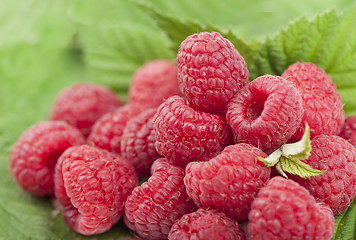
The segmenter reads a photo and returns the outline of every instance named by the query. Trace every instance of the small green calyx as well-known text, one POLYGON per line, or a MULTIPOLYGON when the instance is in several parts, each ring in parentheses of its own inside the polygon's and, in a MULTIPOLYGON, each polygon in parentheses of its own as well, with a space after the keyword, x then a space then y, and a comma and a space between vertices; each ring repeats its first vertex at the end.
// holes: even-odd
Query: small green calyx
POLYGON ((270 167, 275 166, 277 171, 286 178, 289 178, 285 172, 304 178, 309 178, 313 176, 317 176, 325 172, 325 170, 321 171, 321 170, 314 169, 305 163, 301 161, 307 159, 310 155, 311 149, 312 151, 310 136, 310 127, 306 123, 305 131, 301 140, 297 142, 283 145, 272 153, 266 158, 258 157, 259 160, 263 162, 266 166, 270 167))

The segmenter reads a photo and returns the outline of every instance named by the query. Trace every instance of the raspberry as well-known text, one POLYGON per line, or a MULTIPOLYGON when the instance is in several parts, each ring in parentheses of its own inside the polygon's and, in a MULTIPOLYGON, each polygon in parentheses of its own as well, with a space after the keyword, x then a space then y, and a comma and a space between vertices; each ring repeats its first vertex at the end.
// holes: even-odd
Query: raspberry
POLYGON ((220 154, 206 162, 191 162, 186 167, 186 175, 184 179, 188 195, 192 198, 197 205, 203 207, 207 207, 224 212, 227 216, 232 217, 237 220, 242 220, 246 219, 249 211, 252 200, 256 197, 258 190, 264 186, 269 179, 270 173, 270 168, 266 167, 257 157, 266 157, 267 155, 261 150, 249 144, 241 143, 226 147, 220 154))
POLYGON ((121 156, 130 161, 135 166, 136 172, 140 175, 146 176, 150 176, 150 172, 151 166, 154 161, 161 156, 156 150, 155 145, 155 137, 153 125, 153 116, 155 115, 157 108, 151 108, 144 111, 140 114, 131 118, 127 123, 122 136, 121 143, 121 156))
POLYGON ((309 190, 316 200, 324 202, 329 205, 335 215, 345 211, 353 200, 356 194, 356 150, 349 142, 339 136, 331 135, 318 135, 311 141, 312 150, 308 159, 303 161, 316 170, 326 170, 326 172, 318 176, 312 177, 308 179, 304 179, 294 176, 290 176, 300 184, 309 190))
POLYGON ((251 240, 258 239, 270 240, 281 239, 312 239, 329 240, 333 236, 334 230, 334 218, 332 212, 328 206, 322 203, 317 203, 307 190, 294 181, 285 179, 281 177, 275 177, 269 181, 267 185, 260 190, 257 197, 252 203, 252 209, 249 215, 249 221, 248 228, 251 240))
POLYGON ((224 112, 228 103, 238 91, 247 85, 249 74, 246 64, 243 58, 235 48, 233 44, 216 32, 209 33, 207 32, 202 32, 187 37, 181 44, 177 55, 178 79, 179 87, 181 91, 189 100, 193 106, 200 110, 208 112, 224 112))
POLYGON ((276 149, 288 141, 295 132, 300 123, 301 119, 303 115, 302 100, 296 89, 291 83, 280 77, 269 75, 265 75, 255 79, 237 95, 233 98, 228 106, 226 117, 234 133, 236 142, 246 142, 262 149, 263 151, 270 152, 276 149))
POLYGON ((156 137, 156 148, 159 153, 167 158, 172 164, 185 166, 188 162, 198 160, 209 157, 222 150, 224 146, 228 144, 231 138, 231 134, 230 129, 223 117, 219 115, 215 115, 195 110, 190 107, 184 99, 178 96, 172 96, 164 103, 160 105, 154 118, 154 125, 156 137))
POLYGON ((147 63, 137 70, 134 75, 130 86, 128 95, 129 103, 134 105, 138 105, 145 108, 158 107, 166 99, 171 96, 179 94, 178 82, 177 77, 177 69, 176 65, 166 60, 156 60, 147 63))
POLYGON ((60 158, 55 170, 55 194, 62 206, 64 219, 75 232, 85 235, 92 235, 104 232, 111 228, 119 219, 123 213, 125 200, 130 194, 134 187, 138 185, 138 180, 133 167, 129 162, 113 154, 98 148, 86 145, 72 147, 66 150, 60 158))
POLYGON ((125 222, 128 227, 138 233, 139 236, 145 239, 166 239, 173 224, 185 214, 198 209, 194 203, 188 196, 183 182, 184 172, 183 168, 173 166, 168 163, 166 159, 160 158, 155 161, 152 167, 153 172, 151 177, 144 183, 140 186, 136 187, 128 198, 125 205, 125 222))
POLYGON ((122 105, 121 101, 118 98, 111 90, 103 86, 95 85, 88 83, 79 83, 66 88, 59 93, 52 107, 52 111, 50 115, 50 120, 62 120, 78 128, 86 138, 89 134, 92 126, 98 118, 107 112, 109 112, 122 105))
POLYGON ((124 105, 111 112, 104 114, 101 118, 96 121, 88 138, 88 143, 89 143, 95 146, 118 154, 121 153, 121 142, 124 129, 129 119, 134 116, 140 113, 140 109, 132 106, 129 104, 124 105))
POLYGON ((341 130, 339 136, 347 140, 354 146, 356 146, 356 115, 354 115, 346 118, 341 130))
POLYGON ((282 76, 292 83, 297 89, 303 101, 304 114, 300 125, 293 137, 295 139, 301 139, 304 131, 306 121, 310 127, 310 137, 313 138, 320 134, 333 135, 338 135, 340 131, 345 118, 343 107, 340 96, 331 78, 327 75, 323 69, 317 67, 312 63, 296 63, 291 65, 283 72, 282 76))
POLYGON ((53 177, 55 165, 59 156, 68 148, 75 145, 79 145, 85 142, 84 138, 78 129, 77 129, 63 121, 44 121, 36 124, 27 129, 19 138, 12 148, 9 158, 10 162, 10 170, 18 185, 25 190, 35 195, 42 196, 47 195, 52 196, 54 193, 54 186, 53 177))
POLYGON ((175 223, 172 227, 168 237, 169 240, 188 240, 192 239, 197 240, 209 240, 213 239, 226 240, 246 240, 246 235, 242 228, 240 228, 236 222, 229 218, 223 213, 218 212, 213 210, 206 210, 201 208, 194 212, 185 215, 175 223))

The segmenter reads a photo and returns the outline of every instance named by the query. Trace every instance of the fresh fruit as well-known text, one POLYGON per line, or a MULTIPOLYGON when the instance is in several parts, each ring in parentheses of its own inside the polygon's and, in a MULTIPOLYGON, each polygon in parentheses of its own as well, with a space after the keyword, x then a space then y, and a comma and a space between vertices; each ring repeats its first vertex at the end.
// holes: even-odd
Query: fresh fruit
POLYGON ((177 54, 178 80, 180 90, 189 100, 192 106, 200 110, 208 112, 224 112, 228 103, 238 91, 247 85, 248 81, 249 73, 244 60, 231 42, 216 32, 209 33, 207 32, 201 32, 187 37, 181 44, 177 54))
POLYGON ((24 132, 22 134, 12 148, 9 158, 10 162, 10 170, 18 185, 25 190, 35 195, 42 196, 47 195, 52 196, 54 193, 54 186, 53 177, 55 165, 59 156, 68 148, 75 145, 79 145, 85 142, 84 138, 78 129, 62 121, 43 121, 33 125, 24 132))
POLYGON ((356 146, 356 115, 351 115, 353 116, 348 116, 345 120, 340 133, 339 136, 345 139, 350 142, 353 146, 356 146))
POLYGON ((96 121, 99 118, 104 114, 113 110, 123 104, 113 91, 106 87, 89 83, 78 83, 63 89, 56 98, 51 110, 50 117, 51 120, 63 120, 79 129, 86 138, 89 134, 92 126, 96 121))
POLYGON ((303 134, 305 126, 305 121, 310 127, 310 131, 311 139, 320 134, 333 135, 337 135, 340 133, 342 125, 345 119, 345 116, 340 95, 337 91, 336 87, 329 76, 325 72, 323 69, 319 68, 313 63, 307 63, 299 62, 291 65, 283 72, 282 77, 291 82, 296 88, 302 98, 302 101, 304 112, 300 125, 296 132, 292 138, 296 139, 300 139, 303 134))
POLYGON ((356 194, 356 150, 349 142, 339 136, 331 135, 318 135, 311 141, 312 150, 308 159, 303 161, 314 169, 325 170, 327 171, 319 176, 311 177, 308 179, 303 179, 296 176, 292 178, 309 190, 316 199, 329 205, 335 215, 336 215, 346 210, 353 200, 356 194))
POLYGON ((171 96, 176 95, 180 93, 178 86, 177 72, 177 68, 175 64, 169 61, 165 60, 155 60, 146 63, 137 70, 136 71, 133 76, 128 95, 129 103, 133 105, 138 105, 142 108, 146 108, 157 107, 166 99, 171 96))
POLYGON ((96 121, 88 138, 88 143, 95 146, 109 151, 117 154, 121 153, 121 141, 124 130, 127 123, 130 118, 140 113, 142 110, 129 104, 127 104, 118 108, 111 112, 105 114, 96 121))
POLYGON ((195 110, 189 106, 187 102, 182 97, 174 96, 166 100, 165 103, 161 104, 156 113, 153 120, 154 124, 156 140, 156 148, 159 153, 167 158, 172 164, 184 166, 189 162, 207 158, 212 156, 219 152, 230 142, 231 136, 230 128, 225 121, 224 117, 195 110))
POLYGON ((281 177, 274 177, 259 192, 257 196, 252 203, 249 218, 248 228, 251 240, 255 240, 259 239, 270 240, 281 239, 279 240, 300 239, 311 239, 330 240, 334 232, 334 218, 331 210, 325 203, 317 203, 313 196, 304 188, 292 180, 288 180, 281 177))
POLYGON ((82 145, 83 146, 72 147, 66 150, 62 155, 59 160, 55 170, 55 195, 61 205, 64 218, 68 225, 76 232, 85 235, 92 235, 104 232, 111 228, 119 219, 124 211, 124 203, 131 192, 138 184, 138 178, 131 163, 107 151, 92 146, 82 145))
POLYGON ((209 240, 213 239, 220 240, 245 240, 246 238, 245 232, 243 230, 237 223, 223 213, 212 210, 208 210, 200 208, 195 212, 190 213, 185 215, 175 223, 172 227, 168 237, 169 240, 209 240))
POLYGON ((266 157, 265 153, 259 149, 249 144, 241 143, 226 147, 220 154, 206 162, 192 162, 187 165, 184 180, 188 194, 195 202, 199 206, 218 210, 224 212, 227 216, 232 217, 237 220, 242 220, 246 219, 249 211, 251 202, 256 196, 258 191, 266 184, 269 179, 270 173, 270 168, 266 167, 258 159, 258 157, 266 157))
POLYGON ((128 227, 134 231, 141 237, 145 239, 166 239, 173 224, 185 214, 190 213, 198 208, 188 196, 183 181, 184 173, 184 169, 180 167, 176 167, 168 163, 167 159, 161 158, 156 160, 152 166, 152 176, 140 186, 136 187, 128 198, 125 205, 125 222, 128 227))
POLYGON ((153 126, 153 118, 156 112, 157 108, 151 108, 144 111, 140 114, 129 119, 124 129, 121 140, 121 156, 128 160, 132 163, 136 170, 139 175, 146 176, 150 176, 151 165, 155 160, 161 156, 156 150, 155 145, 155 134, 153 126))
POLYGON ((301 121, 303 115, 302 100, 295 87, 289 82, 281 77, 269 75, 265 75, 259 77, 254 80, 246 87, 239 92, 231 101, 228 106, 226 117, 235 135, 235 142, 242 142, 249 143, 267 152, 271 152, 286 143, 295 132, 301 121))

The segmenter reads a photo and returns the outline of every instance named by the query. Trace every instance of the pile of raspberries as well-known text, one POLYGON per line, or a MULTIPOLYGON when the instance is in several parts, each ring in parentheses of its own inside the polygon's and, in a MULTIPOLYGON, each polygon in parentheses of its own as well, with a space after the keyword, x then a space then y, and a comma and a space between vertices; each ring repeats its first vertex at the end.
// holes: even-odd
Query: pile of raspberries
POLYGON ((175 64, 165 60, 156 60, 147 63, 135 72, 129 89, 127 103, 123 103, 116 94, 106 87, 87 83, 79 83, 62 90, 55 100, 48 120, 33 125, 22 134, 14 145, 9 156, 11 173, 20 187, 34 195, 54 197, 59 204, 64 218, 71 229, 83 235, 95 235, 109 230, 121 217, 134 236, 140 239, 215 239, 331 239, 334 233, 334 216, 346 210, 356 194, 356 116, 345 117, 342 101, 332 80, 323 70, 312 63, 297 62, 287 67, 281 76, 264 75, 249 81, 249 73, 244 59, 229 40, 216 33, 201 32, 187 37, 180 45, 175 64), (309 158, 302 160, 316 170, 325 170, 323 174, 305 179, 294 175, 284 178, 272 167, 265 166, 258 158, 265 158, 284 144, 296 142, 302 138, 307 122, 309 126, 312 149, 309 158), (139 178, 148 180, 139 185, 139 178))

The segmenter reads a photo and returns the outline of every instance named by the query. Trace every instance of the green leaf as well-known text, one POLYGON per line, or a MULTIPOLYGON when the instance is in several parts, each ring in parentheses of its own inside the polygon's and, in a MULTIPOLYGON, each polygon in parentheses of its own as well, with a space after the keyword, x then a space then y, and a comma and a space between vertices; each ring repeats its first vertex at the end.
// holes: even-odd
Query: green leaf
POLYGON ((258 157, 259 160, 263 162, 266 166, 271 167, 275 165, 279 162, 280 157, 282 156, 282 152, 281 149, 277 149, 266 158, 258 157))
POLYGON ((336 240, 353 240, 355 239, 356 231, 356 200, 354 199, 349 208, 344 212, 339 215, 335 216, 335 233, 333 238, 331 239, 336 240))
POLYGON ((130 22, 111 22, 104 25, 97 26, 97 28, 87 27, 83 27, 82 33, 84 45, 85 59, 88 65, 92 80, 108 86, 117 91, 122 96, 126 95, 131 78, 135 70, 148 61, 156 59, 174 59, 174 54, 168 49, 166 40, 162 35, 152 32, 143 25, 130 22))
POLYGON ((356 23, 356 8, 352 8, 344 13, 339 13, 335 10, 327 12, 317 16, 311 20, 304 17, 289 25, 290 26, 272 38, 269 38, 261 45, 254 63, 256 72, 251 75, 261 75, 266 74, 281 75, 284 70, 290 65, 296 62, 313 62, 319 67, 323 68, 332 78, 338 89, 345 104, 345 110, 347 115, 356 110, 356 99, 348 96, 356 94, 356 28, 354 27, 356 23))
POLYGON ((313 176, 317 176, 325 172, 325 170, 323 171, 315 169, 314 169, 305 163, 301 161, 287 158, 287 157, 282 156, 280 159, 281 167, 283 170, 284 171, 303 178, 308 178, 313 176))
MULTIPOLYGON (((187 20, 183 21, 171 16, 167 16, 161 13, 152 7, 140 1, 136 3, 153 18, 157 23, 165 32, 171 41, 171 47, 174 53, 176 54, 182 41, 192 34, 200 32, 218 32, 220 33, 231 42, 232 42, 237 49, 244 58, 248 66, 252 63, 257 49, 259 45, 257 41, 255 41, 248 43, 237 37, 233 34, 231 30, 225 30, 216 26, 210 25, 211 24, 206 25, 199 23, 195 21, 187 20)), ((251 69, 252 67, 255 65, 251 65, 251 69)))
POLYGON ((298 160, 307 159, 310 155, 310 153, 312 149, 310 137, 310 128, 308 124, 306 122, 305 126, 305 130, 302 137, 298 142, 287 144, 282 145, 281 150, 284 156, 291 159, 298 160))

